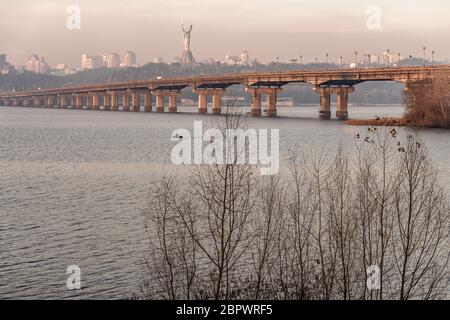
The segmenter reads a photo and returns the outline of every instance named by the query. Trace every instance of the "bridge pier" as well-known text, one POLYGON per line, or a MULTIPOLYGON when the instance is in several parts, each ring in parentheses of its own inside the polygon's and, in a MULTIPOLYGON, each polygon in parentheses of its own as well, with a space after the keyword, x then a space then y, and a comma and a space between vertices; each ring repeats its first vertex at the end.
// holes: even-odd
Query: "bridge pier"
POLYGON ((100 105, 99 102, 99 95, 97 94, 92 94, 92 110, 99 110, 100 105))
POLYGON ((252 99, 251 114, 256 117, 261 115, 261 100, 262 94, 266 94, 266 106, 265 113, 270 117, 274 117, 277 113, 276 105, 277 99, 277 95, 283 90, 280 88, 253 88, 249 87, 245 90, 252 95, 252 99))
POLYGON ((276 103, 277 99, 277 92, 275 88, 268 93, 267 94, 267 100, 266 113, 269 117, 273 117, 277 115, 276 103))
POLYGON ((105 93, 102 95, 103 99, 103 110, 105 111, 109 111, 111 108, 111 98, 110 94, 106 93, 105 93))
POLYGON ((125 111, 126 112, 130 110, 129 107, 129 94, 125 92, 125 93, 122 94, 122 111, 125 111))
POLYGON ((151 112, 152 110, 152 97, 150 92, 144 92, 143 96, 144 98, 144 112, 151 112))
POLYGON ((202 114, 206 114, 207 112, 207 92, 206 94, 205 90, 194 90, 193 92, 198 95, 198 113, 202 114))
POLYGON ((156 112, 160 113, 163 112, 164 112, 164 94, 163 96, 162 92, 154 92, 156 99, 156 112))
POLYGON ((353 92, 355 88, 351 87, 339 87, 334 89, 337 95, 337 106, 336 117, 341 120, 345 120, 348 119, 348 97, 349 93, 353 92))
POLYGON ((139 96, 140 95, 138 91, 132 91, 131 94, 131 111, 138 112, 140 111, 139 96))
POLYGON ((54 106, 54 97, 52 95, 48 95, 50 96, 47 96, 47 100, 46 105, 47 108, 53 108, 54 106))
POLYGON ((87 95, 85 96, 86 102, 87 110, 92 110, 93 106, 93 100, 91 95, 87 95))
POLYGON ((221 99, 226 90, 222 89, 214 89, 216 90, 212 90, 212 113, 215 114, 220 114, 221 112, 221 99))
POLYGON ((117 111, 118 109, 117 93, 115 92, 109 92, 110 100, 111 101, 110 108, 111 111, 117 111))
POLYGON ((261 116, 261 94, 258 90, 252 89, 252 93, 251 91, 252 96, 251 113, 252 116, 257 117, 261 116))
POLYGON ((172 92, 168 94, 169 100, 168 112, 169 111, 171 113, 177 112, 177 99, 178 93, 176 92, 172 92))
POLYGON ((66 97, 64 96, 57 96, 58 100, 58 108, 67 108, 66 97))
POLYGON ((82 109, 82 105, 81 96, 77 94, 76 94, 72 96, 73 102, 73 108, 76 109, 82 109))
POLYGON ((33 106, 34 107, 39 107, 40 105, 40 97, 36 96, 34 96, 32 100, 33 106))
POLYGON ((221 112, 221 99, 225 92, 225 89, 219 89, 215 88, 217 89, 195 89, 193 92, 198 95, 198 112, 202 114, 207 113, 207 97, 210 95, 212 98, 212 113, 215 114, 220 114, 221 112))
POLYGON ((320 106, 319 117, 322 119, 330 119, 331 117, 331 89, 328 87, 319 87, 319 86, 315 88, 315 90, 319 95, 320 93, 320 106))

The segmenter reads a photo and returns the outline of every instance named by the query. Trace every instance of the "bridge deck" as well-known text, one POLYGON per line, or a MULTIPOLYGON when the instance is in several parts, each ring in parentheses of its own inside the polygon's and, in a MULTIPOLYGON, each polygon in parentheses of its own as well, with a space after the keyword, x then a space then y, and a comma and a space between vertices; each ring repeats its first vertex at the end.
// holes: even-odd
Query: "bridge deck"
POLYGON ((220 75, 199 75, 186 77, 157 79, 84 85, 68 87, 0 93, 0 98, 29 97, 33 96, 75 94, 80 93, 134 90, 180 90, 186 87, 190 87, 194 89, 225 88, 234 84, 239 84, 250 87, 280 87, 288 83, 297 82, 305 82, 317 86, 333 86, 346 85, 351 86, 366 81, 396 81, 404 83, 422 81, 432 78, 438 73, 444 73, 450 75, 450 65, 440 65, 438 66, 415 67, 371 68, 336 69, 328 70, 301 70, 281 72, 247 73, 220 75))

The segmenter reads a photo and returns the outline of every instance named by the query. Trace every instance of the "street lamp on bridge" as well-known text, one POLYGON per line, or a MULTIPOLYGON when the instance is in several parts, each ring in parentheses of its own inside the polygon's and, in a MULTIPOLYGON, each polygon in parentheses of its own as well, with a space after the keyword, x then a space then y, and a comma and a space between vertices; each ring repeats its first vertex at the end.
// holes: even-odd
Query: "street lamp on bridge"
POLYGON ((426 48, 424 45, 423 50, 423 65, 425 68, 426 64, 426 48))
POLYGON ((390 53, 390 49, 387 49, 387 64, 389 69, 390 67, 390 62, 391 58, 390 53))

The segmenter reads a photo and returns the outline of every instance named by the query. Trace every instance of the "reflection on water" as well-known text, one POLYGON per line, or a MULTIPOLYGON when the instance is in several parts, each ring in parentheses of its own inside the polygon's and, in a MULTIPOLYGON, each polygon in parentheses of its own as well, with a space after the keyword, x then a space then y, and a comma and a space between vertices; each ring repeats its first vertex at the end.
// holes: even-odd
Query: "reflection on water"
MULTIPOLYGON (((192 129, 194 120, 213 121, 215 116, 197 116, 194 108, 181 108, 180 114, 133 113, 69 110, 0 108, 0 298, 125 298, 135 290, 141 279, 141 264, 145 248, 142 213, 146 208, 149 185, 164 170, 170 168, 171 132, 176 128, 192 129), (66 287, 66 267, 75 264, 81 267, 83 290, 70 292, 66 287)), ((351 147, 354 133, 365 128, 347 126, 338 120, 324 121, 317 119, 317 107, 279 108, 279 117, 274 119, 264 118, 252 120, 251 126, 257 128, 279 128, 282 159, 290 146, 297 145, 306 149, 312 146, 322 146, 334 151, 340 143, 351 147)), ((449 131, 422 129, 421 133, 430 150, 433 159, 441 168, 446 185, 450 187, 450 164, 449 131)), ((404 111, 401 106, 384 107, 354 107, 349 110, 351 116, 361 118, 390 115, 399 116, 404 111)))

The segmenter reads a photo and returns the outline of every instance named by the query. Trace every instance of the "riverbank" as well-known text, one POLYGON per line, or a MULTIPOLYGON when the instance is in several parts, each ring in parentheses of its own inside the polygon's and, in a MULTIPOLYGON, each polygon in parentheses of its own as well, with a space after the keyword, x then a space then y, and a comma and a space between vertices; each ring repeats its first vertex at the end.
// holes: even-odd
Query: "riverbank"
POLYGON ((379 126, 400 127, 404 127, 409 126, 407 127, 428 128, 432 128, 449 129, 450 125, 446 123, 439 124, 435 122, 427 121, 421 122, 413 121, 403 118, 387 117, 382 118, 370 119, 350 119, 346 121, 346 125, 359 126, 379 126))
POLYGON ((347 126, 348 125, 357 126, 400 126, 398 127, 407 126, 414 126, 407 120, 402 118, 386 117, 387 118, 367 119, 350 119, 346 121, 347 126))

